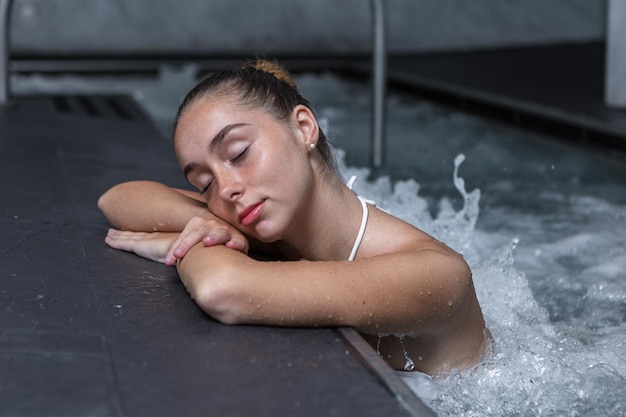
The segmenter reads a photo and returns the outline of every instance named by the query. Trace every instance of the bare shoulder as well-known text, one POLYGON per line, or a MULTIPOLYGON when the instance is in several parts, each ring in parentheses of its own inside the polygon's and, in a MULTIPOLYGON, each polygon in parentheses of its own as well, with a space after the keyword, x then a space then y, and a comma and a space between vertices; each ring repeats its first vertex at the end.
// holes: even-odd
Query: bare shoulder
POLYGON ((358 258, 363 258, 397 252, 411 252, 423 250, 433 250, 448 255, 459 256, 456 252, 430 235, 416 227, 376 207, 371 207, 367 227, 360 253, 358 258))

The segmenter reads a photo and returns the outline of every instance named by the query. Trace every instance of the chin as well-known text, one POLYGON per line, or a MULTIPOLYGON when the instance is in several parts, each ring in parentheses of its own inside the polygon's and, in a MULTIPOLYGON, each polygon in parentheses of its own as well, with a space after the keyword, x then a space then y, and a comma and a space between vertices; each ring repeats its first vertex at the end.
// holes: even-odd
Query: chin
POLYGON ((282 236, 280 236, 266 237, 260 236, 256 239, 260 241, 260 242, 268 244, 277 242, 278 241, 282 240, 282 236))
POLYGON ((283 233, 278 233, 274 231, 264 230, 255 229, 252 235, 254 238, 263 243, 273 243, 282 239, 283 233))

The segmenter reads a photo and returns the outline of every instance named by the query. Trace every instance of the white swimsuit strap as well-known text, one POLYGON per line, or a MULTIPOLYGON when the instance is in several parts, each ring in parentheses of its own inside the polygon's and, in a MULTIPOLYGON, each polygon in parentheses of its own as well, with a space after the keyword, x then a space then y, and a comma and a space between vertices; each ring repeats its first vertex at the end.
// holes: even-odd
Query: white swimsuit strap
POLYGON ((356 175, 352 175, 348 181, 347 181, 346 185, 351 191, 353 185, 357 179, 356 175))
POLYGON ((353 261, 360 246, 365 230, 368 218, 368 210, 367 205, 365 201, 361 196, 357 195, 362 207, 362 217, 360 227, 354 244, 349 257, 347 261, 353 261))

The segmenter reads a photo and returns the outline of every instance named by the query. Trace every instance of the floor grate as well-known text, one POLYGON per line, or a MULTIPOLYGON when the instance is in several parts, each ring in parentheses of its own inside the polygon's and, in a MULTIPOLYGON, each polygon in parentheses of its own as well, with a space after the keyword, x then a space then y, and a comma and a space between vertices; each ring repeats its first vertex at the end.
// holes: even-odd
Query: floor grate
POLYGON ((102 118, 111 118, 125 120, 148 120, 147 116, 131 98, 127 96, 99 95, 56 95, 52 97, 52 102, 55 110, 60 113, 67 114, 81 115, 89 117, 102 118))

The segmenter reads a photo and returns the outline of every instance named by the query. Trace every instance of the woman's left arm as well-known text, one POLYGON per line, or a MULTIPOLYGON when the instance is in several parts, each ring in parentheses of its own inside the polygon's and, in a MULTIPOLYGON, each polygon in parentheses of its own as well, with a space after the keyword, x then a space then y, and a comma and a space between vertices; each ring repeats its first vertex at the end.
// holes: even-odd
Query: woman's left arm
POLYGON ((351 326, 362 332, 376 334, 416 334, 435 331, 462 311, 473 290, 470 270, 464 260, 458 255, 434 248, 385 254, 351 262, 338 262, 328 261, 260 262, 222 246, 208 247, 197 245, 178 264, 179 275, 190 293, 200 307, 217 320, 231 324, 257 324, 295 326, 351 326))

